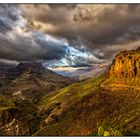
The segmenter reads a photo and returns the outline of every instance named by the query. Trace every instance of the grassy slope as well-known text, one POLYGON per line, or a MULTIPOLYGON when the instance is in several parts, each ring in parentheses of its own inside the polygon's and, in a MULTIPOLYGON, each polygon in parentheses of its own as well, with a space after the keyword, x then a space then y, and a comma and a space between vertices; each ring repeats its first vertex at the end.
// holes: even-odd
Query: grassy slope
POLYGON ((139 121, 140 115, 140 91, 133 88, 119 88, 111 90, 111 89, 102 88, 99 84, 103 82, 106 77, 102 76, 101 77, 88 80, 84 82, 74 84, 60 90, 54 92, 50 95, 43 97, 39 104, 39 108, 40 112, 46 112, 46 114, 42 114, 42 118, 47 120, 49 124, 45 125, 37 132, 33 135, 88 135, 97 134, 97 130, 99 126, 103 126, 107 130, 111 128, 115 128, 120 130, 125 135, 140 135, 140 126, 139 121), (50 122, 50 118, 54 118, 51 116, 58 116, 50 122))
POLYGON ((71 85, 51 93, 52 94, 47 95, 43 97, 39 104, 39 108, 41 111, 44 107, 45 108, 49 107, 55 103, 60 102, 61 102, 66 105, 64 106, 67 107, 75 103, 80 100, 85 96, 89 94, 98 87, 96 86, 99 85, 102 80, 104 80, 104 76, 101 76, 100 79, 98 77, 93 79, 90 79, 84 82, 80 83, 75 83, 71 85))
MULTIPOLYGON (((90 79, 84 82, 80 83, 75 83, 69 86, 51 93, 52 94, 47 95, 43 97, 39 104, 39 109, 41 113, 42 111, 42 118, 45 119, 47 118, 49 120, 50 117, 55 114, 55 116, 63 116, 67 110, 69 110, 68 113, 69 114, 67 118, 66 123, 62 123, 64 122, 61 123, 65 125, 63 126, 66 127, 67 125, 67 121, 71 120, 71 116, 73 111, 71 111, 71 109, 76 103, 80 101, 86 96, 97 90, 99 84, 103 81, 105 77, 103 76, 101 76, 99 80, 99 78, 90 79), (61 104, 58 106, 56 106, 57 103, 61 104), (47 113, 44 113, 45 112, 47 113)), ((40 130, 39 129, 39 133, 43 131, 45 131, 46 128, 45 127, 40 130)), ((56 133, 52 132, 55 133, 51 135, 53 135, 56 133)), ((53 130, 55 131, 54 128, 53 130)), ((63 121, 65 122, 65 120, 63 121)), ((59 125, 58 127, 60 127, 59 125)), ((59 120, 59 117, 58 118, 59 120)), ((57 128, 57 125, 56 126, 57 128)), ((57 129, 56 130, 57 132, 57 129)), ((37 133, 38 135, 38 132, 37 133)))

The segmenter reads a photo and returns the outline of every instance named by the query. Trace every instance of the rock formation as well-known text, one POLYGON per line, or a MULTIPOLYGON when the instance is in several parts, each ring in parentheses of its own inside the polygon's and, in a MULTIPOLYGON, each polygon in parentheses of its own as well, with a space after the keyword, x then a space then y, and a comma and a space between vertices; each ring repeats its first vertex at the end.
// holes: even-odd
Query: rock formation
POLYGON ((125 51, 127 50, 123 51, 122 51, 118 54, 116 56, 110 68, 109 73, 109 78, 121 79, 126 80, 132 79, 136 79, 140 78, 140 47, 135 50, 125 51))

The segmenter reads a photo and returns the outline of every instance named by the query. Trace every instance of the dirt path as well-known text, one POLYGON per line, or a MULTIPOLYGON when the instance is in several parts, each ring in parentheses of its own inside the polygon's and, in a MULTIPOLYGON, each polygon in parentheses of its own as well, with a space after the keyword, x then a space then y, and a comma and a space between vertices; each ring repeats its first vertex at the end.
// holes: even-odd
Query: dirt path
POLYGON ((122 84, 111 84, 107 85, 102 85, 100 86, 107 89, 114 90, 120 88, 131 88, 137 90, 139 90, 140 92, 140 87, 138 86, 133 86, 122 84))

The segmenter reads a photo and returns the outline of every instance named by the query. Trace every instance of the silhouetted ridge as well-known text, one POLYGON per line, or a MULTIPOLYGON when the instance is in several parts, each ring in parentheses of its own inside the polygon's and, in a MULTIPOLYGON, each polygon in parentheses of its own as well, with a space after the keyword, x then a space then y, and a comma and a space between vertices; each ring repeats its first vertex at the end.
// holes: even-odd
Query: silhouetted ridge
POLYGON ((22 73, 22 72, 26 71, 38 73, 46 71, 45 70, 45 69, 40 62, 31 62, 33 63, 28 62, 26 63, 21 63, 18 65, 16 67, 17 70, 22 73))

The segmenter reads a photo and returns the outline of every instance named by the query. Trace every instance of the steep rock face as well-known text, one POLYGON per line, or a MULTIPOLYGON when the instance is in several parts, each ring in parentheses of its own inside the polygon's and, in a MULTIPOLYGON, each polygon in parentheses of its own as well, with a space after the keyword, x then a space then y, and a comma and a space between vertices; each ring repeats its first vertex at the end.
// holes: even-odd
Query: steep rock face
POLYGON ((140 77, 140 47, 135 50, 127 51, 122 51, 118 54, 116 55, 115 59, 112 64, 109 71, 109 78, 115 78, 124 80, 135 79, 139 79, 140 77))

